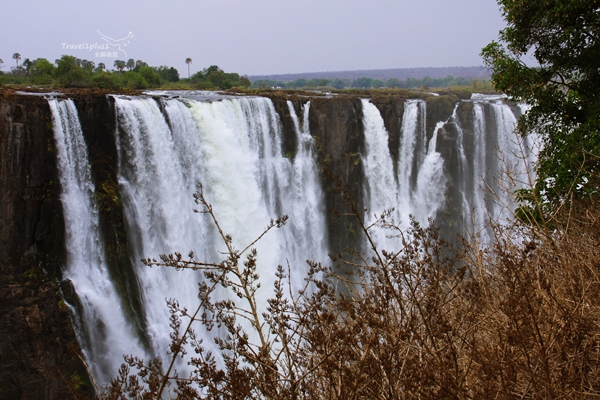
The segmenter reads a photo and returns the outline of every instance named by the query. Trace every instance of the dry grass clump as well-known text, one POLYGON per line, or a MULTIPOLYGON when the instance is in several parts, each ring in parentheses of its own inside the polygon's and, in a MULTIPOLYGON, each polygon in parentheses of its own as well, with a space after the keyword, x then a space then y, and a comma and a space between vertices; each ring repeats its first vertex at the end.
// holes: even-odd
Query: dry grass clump
MULTIPOLYGON (((173 336, 170 358, 186 357, 193 371, 184 377, 176 374, 172 360, 146 362, 131 357, 101 399, 143 398, 218 399, 431 399, 600 398, 599 350, 600 342, 600 211, 593 202, 574 206, 569 214, 553 223, 553 230, 517 223, 512 226, 494 226, 495 241, 486 249, 467 241, 460 251, 441 241, 435 229, 414 223, 404 232, 385 224, 385 215, 374 225, 366 226, 361 214, 346 196, 349 206, 371 245, 368 257, 338 257, 335 264, 356 270, 355 277, 339 276, 336 271, 313 263, 304 289, 296 295, 289 290, 289 269, 278 267, 275 287, 267 310, 257 310, 255 295, 258 282, 255 251, 249 246, 243 250, 232 249, 230 237, 221 232, 228 257, 219 263, 204 263, 176 254, 162 257, 161 261, 146 260, 146 264, 205 270, 205 281, 200 285, 199 306, 193 313, 171 302, 173 336), (371 239, 373 230, 385 228, 402 241, 402 250, 382 251, 371 239), (209 353, 202 340, 202 332, 217 326, 222 328, 216 340, 220 354, 209 353), (215 294, 217 286, 233 291, 229 299, 218 299, 215 294)), ((219 225, 201 191, 196 199, 219 225)), ((285 218, 271 223, 267 230, 285 224, 285 218)))

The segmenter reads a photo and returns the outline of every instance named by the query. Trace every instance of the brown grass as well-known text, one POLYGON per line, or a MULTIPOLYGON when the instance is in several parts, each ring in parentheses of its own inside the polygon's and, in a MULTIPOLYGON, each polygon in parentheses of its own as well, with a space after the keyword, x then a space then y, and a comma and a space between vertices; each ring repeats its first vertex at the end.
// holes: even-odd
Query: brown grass
MULTIPOLYGON (((188 359, 195 371, 188 377, 176 377, 171 366, 163 369, 159 359, 148 363, 131 357, 101 399, 136 397, 159 398, 168 389, 173 397, 184 399, 202 398, 335 399, 578 399, 600 397, 600 211, 595 202, 578 203, 557 218, 553 230, 517 223, 510 226, 494 226, 495 240, 487 249, 475 245, 475 237, 458 250, 440 240, 435 229, 414 224, 404 233, 383 223, 367 226, 346 193, 342 192, 353 218, 357 218, 368 241, 373 230, 386 227, 403 241, 403 248, 391 253, 379 250, 373 242, 368 257, 355 254, 336 259, 337 265, 356 270, 355 277, 342 277, 318 264, 312 264, 305 291, 294 297, 288 294, 289 269, 279 267, 270 307, 259 315, 253 293, 257 284, 255 251, 230 249, 227 259, 219 263, 204 263, 176 254, 162 257, 162 261, 146 260, 149 265, 204 269, 206 280, 201 284, 200 303, 194 315, 171 303, 173 335, 172 358, 183 355, 186 342, 196 353, 188 359), (216 340, 221 354, 208 354, 195 328, 220 325, 227 331, 216 340), (233 290, 231 300, 210 300, 217 285, 233 290)), ((200 191, 196 199, 215 220, 211 207, 200 191)), ((269 229, 285 223, 285 219, 271 223, 269 229)))

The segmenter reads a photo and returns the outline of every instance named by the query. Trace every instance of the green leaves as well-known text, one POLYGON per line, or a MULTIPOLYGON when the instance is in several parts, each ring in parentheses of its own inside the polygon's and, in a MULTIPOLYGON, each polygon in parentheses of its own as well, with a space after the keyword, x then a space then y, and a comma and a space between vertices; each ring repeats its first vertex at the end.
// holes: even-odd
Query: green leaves
POLYGON ((592 181, 597 180, 598 160, 600 145, 600 112, 600 70, 597 63, 600 58, 600 4, 594 0, 561 1, 555 0, 525 1, 499 0, 507 26, 499 35, 500 42, 494 41, 484 48, 481 54, 487 66, 493 68, 492 81, 496 89, 509 95, 513 101, 528 103, 531 107, 529 112, 520 119, 518 127, 522 134, 536 130, 543 138, 544 146, 539 156, 538 178, 536 185, 537 196, 557 207, 570 193, 580 198, 596 193, 592 181))

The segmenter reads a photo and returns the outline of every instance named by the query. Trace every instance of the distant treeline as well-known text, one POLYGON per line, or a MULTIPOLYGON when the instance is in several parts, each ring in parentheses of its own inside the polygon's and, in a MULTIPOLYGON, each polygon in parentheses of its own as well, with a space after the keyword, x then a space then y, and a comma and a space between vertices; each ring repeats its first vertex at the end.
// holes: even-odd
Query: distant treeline
POLYGON ((463 77, 455 78, 449 75, 444 78, 436 78, 426 77, 421 79, 409 78, 402 80, 391 78, 386 81, 364 77, 355 79, 325 78, 317 78, 308 80, 304 78, 289 81, 277 80, 257 80, 251 83, 249 79, 236 73, 228 73, 214 65, 197 72, 188 78, 180 78, 178 70, 165 65, 154 67, 141 60, 115 60, 112 66, 83 59, 68 55, 64 55, 53 63, 44 58, 31 60, 27 58, 19 65, 20 55, 16 53, 12 56, 18 64, 5 73, 0 70, 0 85, 31 85, 61 87, 83 87, 107 89, 151 89, 149 88, 215 90, 237 88, 314 89, 335 89, 340 90, 348 88, 364 89, 383 88, 446 88, 456 86, 477 86, 485 88, 490 83, 486 80, 469 80, 463 77))
POLYGON ((215 65, 209 67, 192 75, 189 79, 180 79, 178 70, 173 67, 163 66, 154 67, 141 60, 115 60, 112 66, 114 70, 108 70, 109 66, 101 62, 96 64, 92 61, 81 59, 68 55, 64 55, 53 63, 44 58, 40 58, 32 60, 25 58, 19 66, 17 58, 17 66, 11 68, 10 72, 6 73, 0 71, 0 85, 31 85, 65 87, 84 87, 108 89, 142 89, 155 88, 178 89, 228 89, 234 87, 248 87, 252 83, 245 77, 241 77, 236 73, 227 73, 215 65))
POLYGON ((347 88, 369 89, 370 88, 403 88, 407 89, 414 88, 447 88, 455 86, 472 86, 474 82, 461 77, 457 78, 450 76, 443 78, 433 78, 427 77, 420 79, 409 78, 405 80, 401 80, 394 78, 389 79, 385 81, 363 77, 352 80, 348 79, 326 79, 324 78, 307 80, 303 78, 291 81, 259 80, 253 81, 252 88, 270 88, 293 89, 305 88, 309 89, 314 88, 329 88, 341 90, 347 88))

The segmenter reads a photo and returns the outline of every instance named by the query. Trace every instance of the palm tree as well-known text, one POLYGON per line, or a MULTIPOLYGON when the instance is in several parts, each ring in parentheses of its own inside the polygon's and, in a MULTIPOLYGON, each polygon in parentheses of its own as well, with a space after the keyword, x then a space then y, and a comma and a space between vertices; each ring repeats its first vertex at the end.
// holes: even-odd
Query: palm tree
POLYGON ((121 60, 116 60, 114 61, 114 65, 121 73, 123 70, 126 66, 126 62, 121 60))
POLYGON ((2 59, 0 59, 0 70, 2 68, 2 64, 4 63, 2 59))
POLYGON ((190 64, 192 63, 192 59, 190 58, 186 58, 185 62, 188 66, 188 80, 190 77, 190 64))
POLYGON ((134 59, 129 59, 126 64, 126 66, 129 70, 130 71, 134 69, 136 65, 134 59))
POLYGON ((17 69, 19 65, 18 65, 20 58, 21 60, 21 55, 18 53, 14 53, 12 57, 16 61, 17 67, 17 69))

